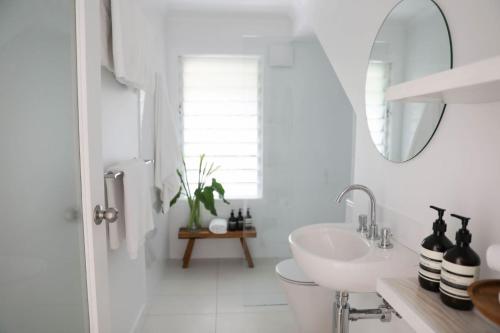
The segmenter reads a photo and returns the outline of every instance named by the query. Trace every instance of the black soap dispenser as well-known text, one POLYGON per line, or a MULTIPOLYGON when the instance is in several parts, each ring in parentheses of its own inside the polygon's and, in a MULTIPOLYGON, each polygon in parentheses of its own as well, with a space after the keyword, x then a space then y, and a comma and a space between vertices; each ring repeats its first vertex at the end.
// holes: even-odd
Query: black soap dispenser
POLYGON ((242 213, 242 209, 240 208, 238 212, 237 223, 237 230, 243 230, 244 226, 244 218, 242 213))
POLYGON ((443 303, 453 308, 460 310, 468 310, 472 309, 473 305, 467 291, 468 286, 479 279, 480 262, 480 258, 475 251, 473 251, 469 245, 471 242, 471 233, 466 229, 470 218, 465 217, 454 214, 450 216, 460 219, 462 223, 462 227, 456 234, 456 245, 445 252, 442 264, 442 270, 440 286, 440 295, 443 303))
POLYGON ((231 210, 230 218, 228 220, 228 231, 236 231, 237 229, 237 219, 234 214, 234 210, 231 210))
POLYGON ((244 229, 247 230, 252 230, 253 228, 253 219, 250 213, 250 209, 248 207, 247 209, 245 218, 244 229))
POLYGON ((427 290, 435 292, 439 292, 440 279, 441 273, 441 266, 444 252, 453 246, 452 242, 447 238, 445 234, 447 226, 443 219, 444 209, 434 206, 429 206, 438 212, 438 218, 433 224, 433 234, 425 238, 421 244, 420 255, 420 260, 418 274, 419 283, 421 287, 427 290))

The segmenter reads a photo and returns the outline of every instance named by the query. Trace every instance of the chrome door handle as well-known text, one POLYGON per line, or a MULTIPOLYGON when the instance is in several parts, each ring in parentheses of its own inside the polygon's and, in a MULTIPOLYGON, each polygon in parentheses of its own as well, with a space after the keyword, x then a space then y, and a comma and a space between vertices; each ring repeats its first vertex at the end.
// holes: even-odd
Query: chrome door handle
POLYGON ((96 225, 99 225, 105 220, 109 223, 115 222, 118 218, 119 211, 114 208, 110 207, 111 208, 104 209, 101 205, 97 205, 94 209, 94 221, 96 225))

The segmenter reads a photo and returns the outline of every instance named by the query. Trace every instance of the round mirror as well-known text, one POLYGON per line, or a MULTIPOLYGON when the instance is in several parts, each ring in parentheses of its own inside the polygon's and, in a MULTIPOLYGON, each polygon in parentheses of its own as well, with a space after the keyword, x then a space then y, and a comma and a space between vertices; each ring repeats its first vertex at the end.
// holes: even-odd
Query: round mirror
POLYGON ((388 87, 452 68, 452 51, 451 38, 446 20, 442 12, 435 2, 428 0, 403 0, 396 5, 386 18, 377 35, 372 48, 367 71, 365 100, 366 104, 366 115, 371 138, 376 148, 386 159, 396 162, 403 162, 412 159, 422 151, 431 139, 439 124, 445 109, 445 105, 437 102, 427 103, 390 102, 385 100, 385 92, 388 87))

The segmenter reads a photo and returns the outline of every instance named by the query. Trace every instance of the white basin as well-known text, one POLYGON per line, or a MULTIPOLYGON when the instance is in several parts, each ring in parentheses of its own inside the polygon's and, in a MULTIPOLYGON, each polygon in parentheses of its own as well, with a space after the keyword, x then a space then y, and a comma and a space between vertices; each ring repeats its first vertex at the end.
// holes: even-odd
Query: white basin
POLYGON ((300 228, 292 232, 289 237, 290 248, 297 263, 311 279, 321 286, 335 290, 355 292, 376 292, 376 280, 381 277, 400 277, 417 276, 418 255, 409 249, 395 241, 393 249, 380 249, 377 245, 377 241, 368 241, 355 231, 354 224, 330 223, 310 225, 300 228))

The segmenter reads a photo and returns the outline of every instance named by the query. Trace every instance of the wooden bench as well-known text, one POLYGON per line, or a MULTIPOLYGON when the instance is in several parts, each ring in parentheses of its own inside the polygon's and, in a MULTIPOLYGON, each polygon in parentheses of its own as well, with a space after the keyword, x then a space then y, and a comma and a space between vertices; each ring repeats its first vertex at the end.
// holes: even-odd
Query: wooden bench
POLYGON ((183 268, 188 268, 190 261, 194 245, 196 239, 218 239, 239 238, 246 259, 248 264, 248 267, 253 268, 254 264, 245 238, 256 238, 257 234, 255 228, 247 230, 239 231, 229 231, 224 234, 215 234, 209 231, 208 228, 202 228, 198 230, 194 231, 190 230, 187 228, 179 228, 178 239, 187 239, 188 241, 184 255, 183 260, 183 268))

